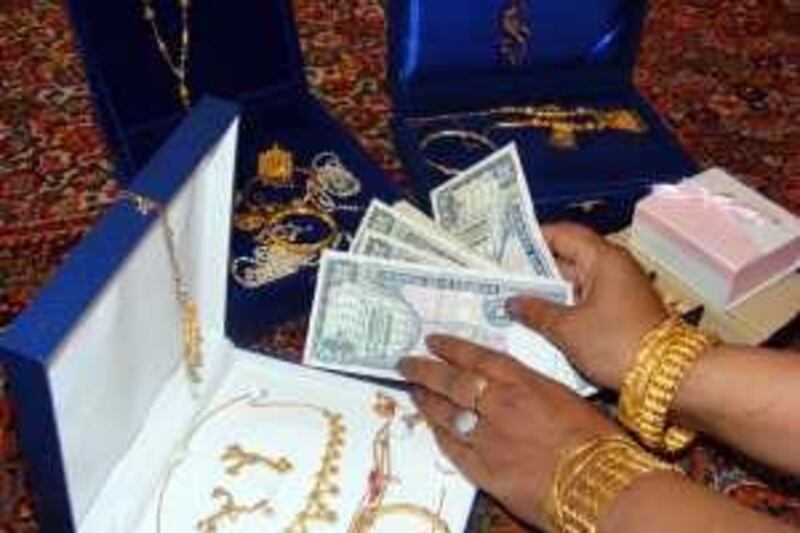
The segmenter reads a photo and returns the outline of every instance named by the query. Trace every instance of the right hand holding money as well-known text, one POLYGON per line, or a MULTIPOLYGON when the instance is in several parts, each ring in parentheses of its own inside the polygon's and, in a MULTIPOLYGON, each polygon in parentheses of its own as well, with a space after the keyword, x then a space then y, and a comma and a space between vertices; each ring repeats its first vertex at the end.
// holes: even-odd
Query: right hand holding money
POLYGON ((520 296, 509 301, 507 307, 509 314, 517 321, 541 333, 564 351, 579 369, 594 382, 617 390, 643 336, 666 317, 667 312, 638 263, 623 249, 608 242, 587 228, 573 224, 558 224, 544 227, 544 233, 564 277, 574 285, 577 305, 567 307, 533 297, 520 296))
POLYGON ((398 360, 410 352, 425 352, 424 338, 430 334, 446 334, 465 339, 510 355, 534 369, 586 396, 596 390, 581 378, 557 348, 540 335, 511 321, 506 311, 506 299, 522 294, 564 305, 572 304, 572 286, 561 276, 536 219, 522 166, 513 143, 431 192, 436 222, 405 201, 392 207, 374 200, 363 218, 349 254, 329 253, 322 257, 304 359, 308 365, 362 375, 392 379, 403 379, 394 369, 398 360))

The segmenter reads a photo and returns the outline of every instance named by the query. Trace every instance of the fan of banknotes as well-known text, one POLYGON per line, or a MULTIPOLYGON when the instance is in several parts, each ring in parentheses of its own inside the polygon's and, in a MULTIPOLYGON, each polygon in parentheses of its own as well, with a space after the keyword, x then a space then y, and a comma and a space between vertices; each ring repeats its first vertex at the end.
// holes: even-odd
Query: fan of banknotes
POLYGON ((572 285, 563 280, 540 229, 516 146, 512 143, 430 192, 434 220, 404 200, 391 206, 374 200, 366 213, 348 253, 326 251, 320 266, 304 359, 306 365, 398 381, 402 377, 394 370, 398 359, 406 355, 426 355, 425 336, 434 333, 454 335, 510 355, 539 372, 586 396, 596 390, 577 373, 559 350, 540 335, 510 320, 505 311, 505 301, 512 295, 527 294, 564 304, 572 304, 572 285))

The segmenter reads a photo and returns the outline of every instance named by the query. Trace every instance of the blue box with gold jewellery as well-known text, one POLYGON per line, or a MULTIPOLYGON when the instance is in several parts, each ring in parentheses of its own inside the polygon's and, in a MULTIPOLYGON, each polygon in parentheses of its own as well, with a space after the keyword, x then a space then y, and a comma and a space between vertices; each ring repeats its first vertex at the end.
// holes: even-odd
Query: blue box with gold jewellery
POLYGON ((413 176, 421 202, 428 206, 428 192, 442 181, 512 140, 519 147, 538 213, 543 219, 570 218, 607 230, 625 225, 630 219, 635 202, 657 181, 673 181, 696 172, 696 167, 634 86, 633 73, 647 1, 635 0, 487 0, 464 6, 460 0, 389 0, 387 10, 388 38, 388 69, 394 107, 393 127, 397 145, 409 173, 413 176))
MULTIPOLYGON (((231 249, 228 323, 231 335, 243 344, 255 341, 269 325, 298 316, 310 307, 318 258, 322 249, 346 245, 371 198, 393 201, 397 190, 348 133, 308 91, 290 0, 240 0, 235 3, 179 0, 70 0, 69 4, 100 121, 114 153, 121 182, 127 182, 205 92, 239 102, 242 109, 238 154, 233 236, 231 249)), ((199 212, 197 223, 202 225, 205 214, 199 212)))
POLYGON ((231 531, 368 531, 378 522, 383 530, 463 531, 476 490, 444 460, 427 425, 414 423, 415 409, 406 393, 285 362, 236 347, 225 331, 227 259, 240 110, 227 102, 209 99, 201 102, 117 199, 37 297, 0 338, 0 354, 17 408, 21 449, 27 464, 39 526, 46 533, 169 533, 231 531))

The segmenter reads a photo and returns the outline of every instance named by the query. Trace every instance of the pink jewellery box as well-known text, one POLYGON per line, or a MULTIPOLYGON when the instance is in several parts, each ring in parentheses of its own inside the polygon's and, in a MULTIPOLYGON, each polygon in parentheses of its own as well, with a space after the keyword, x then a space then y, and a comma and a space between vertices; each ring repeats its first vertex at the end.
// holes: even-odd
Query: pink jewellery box
POLYGON ((743 184, 722 169, 712 168, 676 185, 655 185, 651 194, 637 204, 632 227, 632 245, 687 283, 699 293, 708 304, 718 308, 730 308, 800 267, 800 219, 743 184))

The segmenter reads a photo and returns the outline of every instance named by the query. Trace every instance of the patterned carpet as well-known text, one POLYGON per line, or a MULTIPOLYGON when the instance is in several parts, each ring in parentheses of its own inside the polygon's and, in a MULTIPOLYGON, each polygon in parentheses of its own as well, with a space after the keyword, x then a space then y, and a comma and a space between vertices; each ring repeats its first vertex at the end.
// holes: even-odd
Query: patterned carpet
MULTIPOLYGON (((795 0, 654 0, 636 78, 641 88, 666 118, 690 152, 704 165, 722 164, 794 211, 800 211, 800 88, 800 4, 795 0)), ((115 189, 107 154, 94 122, 83 74, 62 5, 52 1, 0 0, 0 324, 7 324, 21 310, 112 198, 115 189)), ((379 0, 348 0, 346 10, 336 0, 295 0, 309 77, 318 94, 358 136, 366 147, 402 184, 403 179, 389 139, 387 120, 390 105, 383 87, 384 20, 379 0)), ((736 455, 707 443, 692 450, 684 463, 693 478, 748 505, 800 526, 800 482, 774 475, 736 455)), ((13 410, 0 379, 0 533, 38 531, 15 440, 13 410)), ((479 505, 474 531, 506 532, 521 531, 496 506, 484 498, 479 505)), ((264 341, 296 354, 302 342, 303 322, 265 333, 264 341)))

